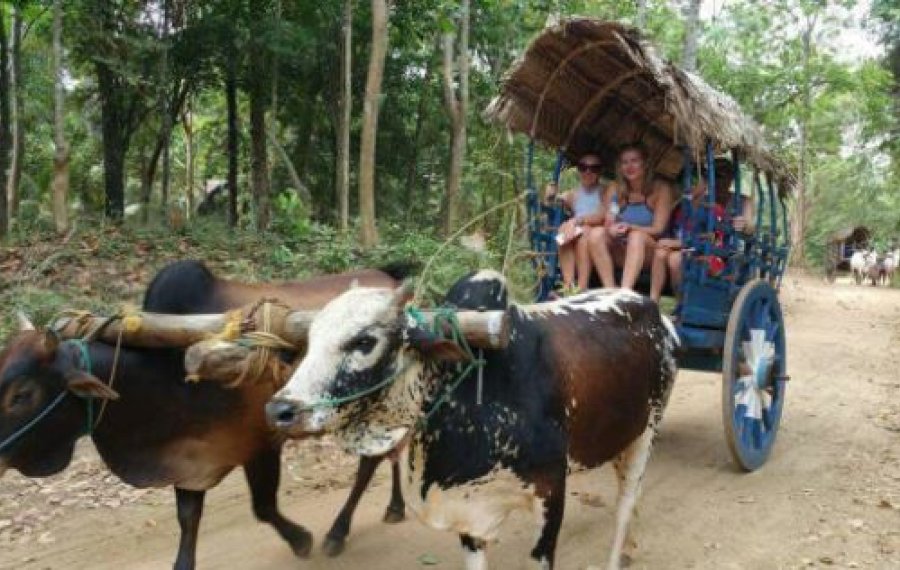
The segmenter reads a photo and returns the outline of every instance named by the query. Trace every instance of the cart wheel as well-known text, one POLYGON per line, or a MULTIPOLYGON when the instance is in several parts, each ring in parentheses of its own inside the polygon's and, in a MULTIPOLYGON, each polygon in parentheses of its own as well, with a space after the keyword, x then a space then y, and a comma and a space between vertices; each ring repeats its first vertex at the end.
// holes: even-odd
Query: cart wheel
POLYGON ((727 443, 735 462, 746 471, 756 470, 766 462, 775 441, 783 408, 786 380, 786 359, 785 332, 782 312, 775 292, 767 281, 756 280, 748 283, 741 289, 732 308, 727 327, 723 356, 723 418, 727 443))

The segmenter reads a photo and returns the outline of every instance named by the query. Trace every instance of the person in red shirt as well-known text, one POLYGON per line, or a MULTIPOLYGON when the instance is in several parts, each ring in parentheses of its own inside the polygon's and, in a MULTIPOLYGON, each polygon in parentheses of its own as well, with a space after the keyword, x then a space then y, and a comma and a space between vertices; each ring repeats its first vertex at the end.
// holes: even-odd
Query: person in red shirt
MULTIPOLYGON (((658 240, 651 268, 651 298, 658 302, 664 289, 667 277, 671 279, 672 289, 680 292, 682 277, 681 271, 682 263, 682 241, 677 237, 668 237, 658 240)), ((731 161, 719 157, 715 162, 715 202, 713 206, 713 215, 717 222, 727 220, 733 204, 734 196, 730 191, 734 178, 734 171, 731 161)), ((742 200, 742 211, 740 215, 734 216, 730 221, 736 231, 747 234, 752 234, 753 207, 749 198, 742 200)), ((705 171, 691 193, 691 204, 693 212, 698 208, 705 208, 707 189, 706 176, 705 171)), ((674 215, 675 222, 674 227, 679 228, 686 232, 691 230, 691 220, 686 218, 684 209, 678 206, 674 215)), ((724 268, 724 261, 712 255, 713 258, 706 260, 709 266, 708 270, 714 275, 720 273, 724 268)), ((713 238, 720 243, 724 236, 718 231, 713 238)), ((705 212, 700 218, 705 224, 706 218, 705 212)))

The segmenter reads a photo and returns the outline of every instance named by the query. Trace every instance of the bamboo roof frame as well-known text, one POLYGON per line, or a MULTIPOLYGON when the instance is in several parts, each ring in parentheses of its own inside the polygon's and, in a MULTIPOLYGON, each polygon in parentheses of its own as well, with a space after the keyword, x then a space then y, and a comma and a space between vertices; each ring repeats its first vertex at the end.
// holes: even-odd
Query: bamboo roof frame
POLYGON ((795 177, 786 164, 776 157, 766 143, 760 127, 744 114, 732 98, 715 90, 696 75, 682 70, 660 58, 635 28, 618 23, 586 18, 572 18, 548 27, 534 39, 524 53, 505 74, 500 91, 483 113, 486 118, 553 148, 561 149, 571 161, 588 152, 598 154, 611 171, 617 149, 627 143, 642 141, 655 161, 652 166, 658 174, 674 179, 682 168, 683 146, 688 146, 696 156, 705 149, 707 140, 711 140, 717 153, 736 151, 743 161, 772 176, 783 196, 795 186, 795 177))

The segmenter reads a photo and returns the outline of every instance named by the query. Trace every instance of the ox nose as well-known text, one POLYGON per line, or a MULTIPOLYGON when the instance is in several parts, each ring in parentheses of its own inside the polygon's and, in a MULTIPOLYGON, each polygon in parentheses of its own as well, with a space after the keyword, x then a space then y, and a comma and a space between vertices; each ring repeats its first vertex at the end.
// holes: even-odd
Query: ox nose
POLYGON ((294 426, 300 419, 301 409, 298 403, 294 401, 282 398, 275 398, 266 404, 266 414, 269 425, 274 428, 281 429, 286 429, 294 426))

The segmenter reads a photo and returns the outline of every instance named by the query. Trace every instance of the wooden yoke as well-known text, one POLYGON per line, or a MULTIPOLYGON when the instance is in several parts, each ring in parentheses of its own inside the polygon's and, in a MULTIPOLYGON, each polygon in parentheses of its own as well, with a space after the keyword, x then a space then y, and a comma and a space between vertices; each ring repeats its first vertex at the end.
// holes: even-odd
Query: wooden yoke
MULTIPOLYGON (((96 339, 111 344, 121 343, 126 346, 149 348, 173 348, 186 347, 201 341, 216 338, 223 340, 236 340, 247 333, 258 331, 270 332, 295 347, 304 347, 316 311, 286 311, 280 314, 273 310, 271 325, 267 327, 262 324, 262 309, 253 311, 243 310, 220 314, 190 315, 173 315, 145 312, 141 312, 108 322, 108 318, 91 315, 79 317, 61 317, 50 326, 64 338, 79 338, 94 330, 100 330, 96 339)), ((455 312, 461 332, 473 348, 504 349, 508 342, 508 316, 501 310, 485 311, 462 310, 455 312)), ((423 309, 424 325, 431 327, 438 312, 423 309)))
MULTIPOLYGON (((317 311, 294 311, 279 303, 265 300, 238 310, 222 314, 192 315, 173 315, 143 312, 112 319, 83 313, 58 319, 51 325, 63 338, 82 338, 90 335, 106 343, 145 348, 186 348, 185 359, 186 380, 209 380, 236 387, 248 380, 254 383, 272 383, 277 390, 288 380, 293 365, 281 359, 281 350, 303 356, 309 331, 317 311)), ((473 348, 503 349, 508 343, 508 317, 505 311, 468 311, 454 311, 460 331, 473 348)), ((418 313, 424 327, 433 327, 436 317, 446 327, 443 314, 426 310, 418 313)))

